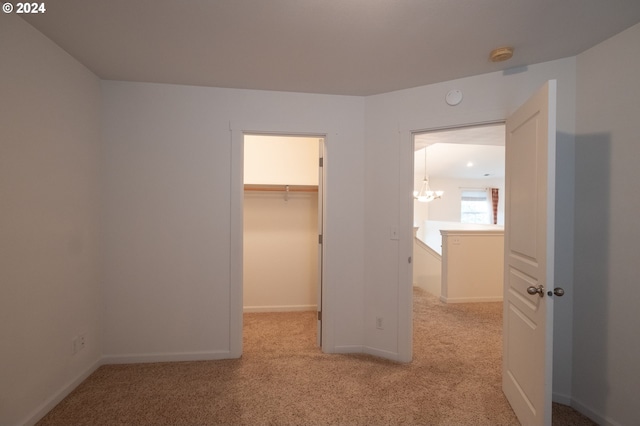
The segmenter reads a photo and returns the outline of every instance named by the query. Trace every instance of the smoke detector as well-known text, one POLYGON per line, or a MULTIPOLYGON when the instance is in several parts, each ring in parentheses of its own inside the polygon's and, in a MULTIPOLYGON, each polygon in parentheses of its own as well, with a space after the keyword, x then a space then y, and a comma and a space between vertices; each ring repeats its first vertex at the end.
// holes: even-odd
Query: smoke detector
POLYGON ((501 47, 495 49, 491 52, 489 57, 492 62, 500 62, 505 61, 509 59, 513 56, 513 51, 515 50, 511 47, 501 47))

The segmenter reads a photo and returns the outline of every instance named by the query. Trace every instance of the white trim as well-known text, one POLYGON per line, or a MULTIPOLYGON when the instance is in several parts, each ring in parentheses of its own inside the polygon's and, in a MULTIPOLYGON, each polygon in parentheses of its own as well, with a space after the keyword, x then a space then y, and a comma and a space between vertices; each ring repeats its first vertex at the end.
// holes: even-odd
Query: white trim
POLYGON ((495 302, 502 302, 504 297, 482 297, 452 298, 448 298, 444 296, 440 296, 440 300, 445 303, 451 304, 460 303, 472 303, 495 302))
POLYGON ((85 380, 103 364, 103 360, 101 357, 88 368, 73 379, 64 385, 56 392, 28 415, 25 420, 18 424, 29 426, 35 425, 40 420, 50 411, 65 398, 78 386, 85 380))
POLYGON ((380 358, 397 362, 406 363, 403 358, 401 354, 394 352, 387 351, 374 348, 368 346, 354 345, 346 345, 342 346, 338 346, 334 347, 334 351, 331 353, 340 354, 364 354, 374 356, 380 358))
POLYGON ((399 137, 399 194, 407 194, 407 198, 398 196, 398 215, 400 238, 398 253, 398 335, 397 346, 402 362, 407 362, 411 360, 413 349, 413 265, 409 265, 411 270, 405 271, 402 266, 408 257, 413 256, 413 199, 408 195, 413 193, 414 178, 413 171, 414 166, 413 149, 416 135, 433 131, 447 130, 496 124, 506 122, 505 111, 501 110, 481 110, 469 115, 459 116, 454 116, 449 113, 440 116, 420 117, 417 122, 398 123, 399 137), (455 121, 451 123, 452 116, 455 121))
POLYGON ((345 345, 341 346, 335 346, 332 353, 339 354, 355 354, 364 353, 364 347, 361 345, 345 345))
MULTIPOLYGON (((242 335, 243 321, 242 316, 244 312, 243 299, 243 231, 244 185, 244 135, 260 135, 297 136, 323 139, 323 179, 326 184, 328 171, 327 150, 327 141, 331 132, 315 132, 275 129, 265 125, 246 125, 230 122, 231 157, 230 212, 231 216, 230 235, 230 278, 229 301, 229 346, 233 358, 242 356, 242 335), (265 130, 255 130, 261 128, 265 130)), ((321 284, 323 296, 321 304, 323 310, 322 333, 322 352, 331 352, 331 346, 333 341, 332 328, 329 324, 331 319, 330 303, 328 303, 329 286, 325 278, 321 284)), ((322 276, 327 277, 326 244, 328 230, 326 225, 327 185, 323 184, 322 198, 323 214, 323 236, 324 242, 322 246, 323 253, 322 276)))
POLYGON ((423 241, 418 237, 416 236, 414 239, 415 243, 422 249, 427 252, 431 255, 435 257, 439 260, 441 261, 442 257, 443 256, 423 241))
POLYGON ((317 311, 317 305, 285 305, 263 306, 244 306, 243 311, 246 313, 254 313, 277 312, 294 312, 313 311, 317 311))
POLYGON ((401 362, 411 362, 413 357, 413 279, 414 257, 414 244, 415 236, 413 224, 413 216, 414 200, 413 196, 414 174, 414 135, 407 131, 398 130, 398 154, 400 163, 409 162, 409 167, 403 167, 399 163, 398 188, 398 228, 399 234, 398 249, 397 314, 398 318, 397 327, 397 353, 378 351, 380 356, 392 359, 401 362))
POLYGON ((346 345, 342 346, 338 346, 334 347, 333 353, 338 354, 364 354, 369 355, 388 360, 405 363, 404 359, 399 353, 382 350, 379 349, 361 345, 346 345))
POLYGON ((137 354, 119 355, 107 355, 102 358, 103 365, 110 364, 130 364, 147 363, 170 362, 199 361, 207 361, 229 359, 239 358, 233 354, 232 351, 225 350, 223 351, 208 351, 186 352, 164 353, 137 354))
POLYGON ((240 357, 243 351, 243 340, 242 335, 243 323, 243 215, 244 179, 243 175, 244 159, 244 133, 237 131, 233 131, 230 122, 230 158, 231 166, 230 189, 230 219, 229 242, 230 268, 229 275, 230 279, 229 286, 229 350, 233 358, 240 357))
POLYGON ((461 129, 471 127, 479 127, 506 123, 506 118, 509 114, 508 110, 501 108, 491 110, 485 109, 479 110, 468 114, 454 115, 450 112, 446 112, 442 114, 432 114, 428 116, 418 116, 414 117, 409 121, 399 123, 399 127, 400 131, 409 130, 412 135, 412 143, 414 139, 413 136, 424 133, 461 129))
POLYGON ((579 412, 588 417, 592 420, 598 424, 602 426, 622 426, 622 424, 613 420, 610 418, 602 415, 589 408, 576 399, 572 399, 570 406, 579 412))
POLYGON ((571 396, 554 392, 552 395, 552 401, 558 403, 565 405, 570 406, 572 405, 572 401, 571 396))
MULTIPOLYGON (((439 231, 442 236, 500 236, 504 236, 504 229, 498 229, 494 230, 490 229, 468 230, 443 230, 445 229, 439 231)), ((499 226, 497 225, 490 225, 493 226, 499 226)))
POLYGON ((321 276, 321 298, 318 302, 322 311, 321 332, 321 348, 322 352, 329 353, 335 352, 334 345, 335 326, 334 321, 335 316, 334 312, 333 293, 328 272, 330 266, 330 262, 327 254, 331 243, 331 229, 327 226, 328 210, 329 203, 328 200, 329 189, 328 181, 330 158, 330 150, 329 143, 331 136, 336 137, 336 133, 322 133, 322 157, 323 161, 322 172, 322 190, 318 196, 323 197, 317 201, 322 204, 322 228, 323 242, 321 246, 322 253, 321 276))
POLYGON ((366 346, 363 349, 363 353, 374 356, 386 359, 393 361, 405 363, 412 361, 410 360, 405 362, 405 358, 400 353, 383 350, 378 349, 366 346))

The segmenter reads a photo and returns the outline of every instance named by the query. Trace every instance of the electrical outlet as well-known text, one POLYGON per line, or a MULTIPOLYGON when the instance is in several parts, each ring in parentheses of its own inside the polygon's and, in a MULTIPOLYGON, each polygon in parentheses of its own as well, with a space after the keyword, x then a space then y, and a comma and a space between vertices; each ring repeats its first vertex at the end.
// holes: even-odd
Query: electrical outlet
POLYGON ((79 350, 83 350, 85 348, 86 344, 86 337, 84 333, 78 336, 78 342, 79 350))
POLYGON ((376 328, 382 330, 383 328, 383 318, 381 317, 376 317, 376 328))

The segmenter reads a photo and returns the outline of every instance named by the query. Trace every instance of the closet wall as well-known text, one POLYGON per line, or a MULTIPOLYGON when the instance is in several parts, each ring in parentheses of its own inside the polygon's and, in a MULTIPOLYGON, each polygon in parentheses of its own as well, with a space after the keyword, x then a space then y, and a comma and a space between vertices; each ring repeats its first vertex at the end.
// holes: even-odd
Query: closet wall
POLYGON ((244 142, 244 181, 245 185, 244 208, 244 225, 243 300, 245 312, 289 311, 298 310, 315 310, 317 305, 318 267, 318 173, 319 138, 246 135, 244 142))

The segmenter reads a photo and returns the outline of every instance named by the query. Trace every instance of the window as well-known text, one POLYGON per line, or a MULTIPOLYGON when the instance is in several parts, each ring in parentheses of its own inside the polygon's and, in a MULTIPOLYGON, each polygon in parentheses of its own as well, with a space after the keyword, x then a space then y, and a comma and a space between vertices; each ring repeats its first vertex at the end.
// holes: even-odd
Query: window
POLYGON ((491 211, 489 199, 486 191, 482 189, 478 189, 476 190, 462 190, 461 197, 461 222, 464 223, 487 224, 491 224, 491 211))

